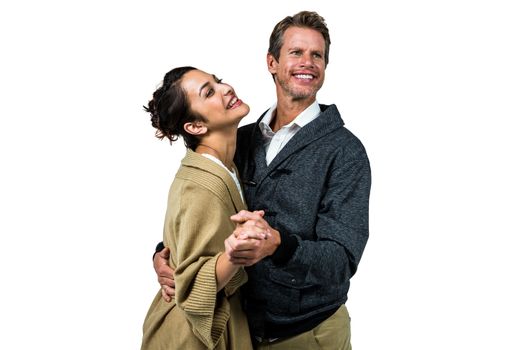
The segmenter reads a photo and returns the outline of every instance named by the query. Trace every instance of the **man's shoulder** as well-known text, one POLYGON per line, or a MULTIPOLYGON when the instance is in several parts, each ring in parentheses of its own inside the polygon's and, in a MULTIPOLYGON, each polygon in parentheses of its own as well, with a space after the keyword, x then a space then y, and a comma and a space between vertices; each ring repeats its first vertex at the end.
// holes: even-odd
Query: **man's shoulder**
POLYGON ((353 147, 364 147, 363 144, 359 138, 359 137, 354 134, 347 125, 345 125, 335 130, 334 135, 333 135, 337 140, 338 141, 344 141, 343 146, 346 145, 350 145, 353 147))
POLYGON ((257 123, 252 123, 245 125, 238 128, 237 133, 237 140, 238 148, 243 145, 244 145, 251 142, 249 141, 253 139, 255 131, 257 130, 257 123))
POLYGON ((250 132, 253 131, 253 128, 256 127, 257 124, 258 123, 254 122, 242 126, 238 128, 238 134, 245 134, 250 132))
POLYGON ((325 119, 323 123, 333 125, 333 129, 325 139, 328 142, 339 146, 343 148, 356 148, 364 151, 364 146, 360 139, 350 130, 349 126, 345 124, 337 107, 335 104, 327 105, 320 104, 321 110, 322 112, 320 116, 325 119))

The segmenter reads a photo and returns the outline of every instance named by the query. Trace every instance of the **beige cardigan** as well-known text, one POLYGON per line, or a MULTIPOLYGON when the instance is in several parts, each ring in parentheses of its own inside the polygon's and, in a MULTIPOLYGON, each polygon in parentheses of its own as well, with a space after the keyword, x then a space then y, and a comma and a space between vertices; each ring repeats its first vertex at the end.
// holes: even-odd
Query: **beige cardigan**
POLYGON ((164 230, 164 243, 171 251, 170 266, 176 267, 175 278, 176 290, 175 301, 168 303, 163 300, 159 290, 144 320, 142 350, 159 349, 217 349, 246 350, 252 348, 247 322, 240 303, 239 288, 248 278, 242 267, 221 292, 217 293, 215 267, 218 257, 224 250, 224 240, 234 231, 234 226, 229 217, 245 207, 232 177, 219 165, 195 152, 188 150, 170 188, 164 230))

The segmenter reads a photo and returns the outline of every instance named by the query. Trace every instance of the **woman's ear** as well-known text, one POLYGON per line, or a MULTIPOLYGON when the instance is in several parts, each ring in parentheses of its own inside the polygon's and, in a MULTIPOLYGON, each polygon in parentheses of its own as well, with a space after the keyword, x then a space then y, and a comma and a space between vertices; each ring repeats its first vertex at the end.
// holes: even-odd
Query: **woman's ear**
POLYGON ((201 135, 206 134, 207 130, 207 127, 200 121, 196 121, 198 122, 189 122, 184 124, 184 130, 188 133, 192 135, 201 135))

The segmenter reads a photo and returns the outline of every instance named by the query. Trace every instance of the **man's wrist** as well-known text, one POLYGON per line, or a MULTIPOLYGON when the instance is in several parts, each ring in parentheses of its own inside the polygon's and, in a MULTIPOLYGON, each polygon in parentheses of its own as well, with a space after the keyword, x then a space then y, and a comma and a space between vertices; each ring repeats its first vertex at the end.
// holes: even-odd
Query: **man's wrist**
POLYGON ((271 256, 271 259, 275 265, 282 265, 288 262, 291 258, 295 252, 298 246, 298 241, 296 237, 285 233, 280 235, 280 239, 281 241, 279 245, 271 256))

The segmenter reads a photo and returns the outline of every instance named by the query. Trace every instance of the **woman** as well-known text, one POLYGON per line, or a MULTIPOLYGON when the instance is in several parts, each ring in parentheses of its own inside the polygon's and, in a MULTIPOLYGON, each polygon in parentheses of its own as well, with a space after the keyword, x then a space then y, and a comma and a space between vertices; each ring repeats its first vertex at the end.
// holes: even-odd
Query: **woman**
MULTIPOLYGON (((145 109, 151 116, 152 125, 157 129, 156 136, 161 138, 167 137, 172 143, 181 135, 188 150, 170 188, 164 230, 164 241, 172 253, 169 262, 175 269, 176 296, 173 302, 165 302, 159 290, 148 312, 144 323, 142 349, 252 349, 247 322, 241 308, 238 288, 248 280, 243 268, 230 262, 225 253, 225 241, 235 228, 229 217, 245 208, 236 169, 233 160, 236 144, 237 127, 241 119, 249 113, 249 106, 237 97, 232 87, 223 83, 214 76, 192 67, 181 67, 172 70, 165 75, 163 85, 153 93, 153 98, 145 109)), ((265 234, 261 234, 250 238, 263 239, 265 234)))

